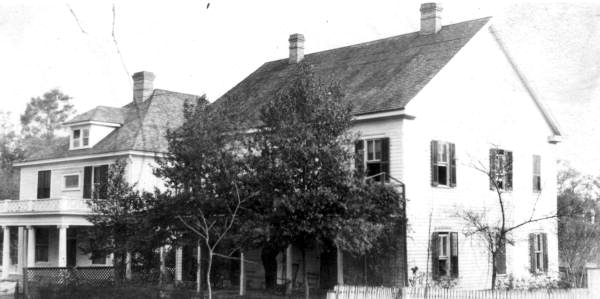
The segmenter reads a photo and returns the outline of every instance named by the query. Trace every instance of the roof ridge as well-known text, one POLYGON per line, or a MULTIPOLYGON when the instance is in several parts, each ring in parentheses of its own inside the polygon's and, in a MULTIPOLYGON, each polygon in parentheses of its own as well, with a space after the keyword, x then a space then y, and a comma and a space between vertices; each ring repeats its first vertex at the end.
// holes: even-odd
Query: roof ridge
MULTIPOLYGON (((411 32, 401 34, 385 37, 369 41, 353 44, 338 47, 310 53, 304 55, 306 57, 317 54, 321 54, 334 51, 342 50, 347 48, 360 47, 368 46, 374 44, 388 40, 407 36, 412 34, 416 34, 418 35, 419 31, 415 31, 411 32)), ((492 18, 492 16, 488 16, 486 17, 478 18, 445 25, 442 26, 442 29, 447 28, 451 26, 460 25, 465 23, 474 22, 485 20, 488 20, 492 18)), ((288 58, 278 59, 265 62, 267 63, 275 62, 279 61, 288 60, 288 58)))
MULTIPOLYGON (((160 91, 158 92, 163 92, 167 93, 176 94, 192 96, 197 97, 201 97, 204 95, 199 95, 188 93, 186 93, 174 91, 163 89, 159 89, 157 88, 153 90, 155 92, 160 91)), ((154 96, 154 93, 153 94, 154 96)))

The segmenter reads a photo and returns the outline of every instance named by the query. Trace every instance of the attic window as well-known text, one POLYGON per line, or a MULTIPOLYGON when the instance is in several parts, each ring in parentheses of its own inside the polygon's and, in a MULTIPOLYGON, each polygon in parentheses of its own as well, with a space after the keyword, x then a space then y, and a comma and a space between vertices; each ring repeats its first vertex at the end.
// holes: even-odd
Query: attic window
POLYGON ((89 129, 85 128, 83 129, 77 129, 73 130, 72 141, 72 148, 88 147, 89 143, 89 129))

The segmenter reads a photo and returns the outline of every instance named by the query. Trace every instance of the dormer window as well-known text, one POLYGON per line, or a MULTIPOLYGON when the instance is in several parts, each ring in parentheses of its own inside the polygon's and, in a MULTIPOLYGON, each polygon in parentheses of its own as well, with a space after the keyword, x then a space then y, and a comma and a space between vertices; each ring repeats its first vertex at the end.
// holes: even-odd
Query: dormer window
POLYGON ((89 128, 83 128, 81 129, 75 129, 73 130, 72 139, 72 149, 87 147, 89 146, 89 128))

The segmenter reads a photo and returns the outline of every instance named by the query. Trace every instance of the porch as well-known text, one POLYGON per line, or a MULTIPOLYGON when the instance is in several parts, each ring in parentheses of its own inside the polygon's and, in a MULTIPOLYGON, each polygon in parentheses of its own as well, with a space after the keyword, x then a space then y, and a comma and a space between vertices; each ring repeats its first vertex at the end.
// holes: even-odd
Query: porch
POLYGON ((5 279, 12 275, 21 276, 23 267, 62 267, 85 266, 105 266, 111 263, 110 257, 96 257, 92 260, 90 255, 83 252, 81 248, 90 244, 85 237, 85 228, 92 225, 86 218, 90 211, 84 199, 62 198, 52 198, 50 199, 22 200, 5 200, 0 202, 1 247, 1 278, 5 279))

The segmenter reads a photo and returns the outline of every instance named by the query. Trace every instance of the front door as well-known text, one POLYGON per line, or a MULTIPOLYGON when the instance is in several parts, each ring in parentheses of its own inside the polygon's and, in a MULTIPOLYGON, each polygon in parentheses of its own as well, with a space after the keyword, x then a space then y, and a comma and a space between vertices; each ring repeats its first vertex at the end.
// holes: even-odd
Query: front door
POLYGON ((77 246, 77 240, 74 238, 69 238, 67 241, 67 267, 74 267, 76 266, 77 246))

